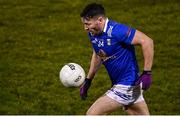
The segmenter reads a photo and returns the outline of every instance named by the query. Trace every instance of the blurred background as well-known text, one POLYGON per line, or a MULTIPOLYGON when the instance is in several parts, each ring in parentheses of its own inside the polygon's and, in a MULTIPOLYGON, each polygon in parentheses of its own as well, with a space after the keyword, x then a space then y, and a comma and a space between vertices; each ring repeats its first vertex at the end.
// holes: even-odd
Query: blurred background
MULTIPOLYGON (((101 3, 105 7, 108 18, 126 24, 143 32, 154 40, 155 48, 155 52, 153 70, 153 83, 150 89, 146 92, 144 92, 144 96, 149 107, 150 113, 155 115, 180 114, 180 72, 180 37, 180 0, 94 0, 22 0, 0 0, 0 114, 59 114, 66 115, 71 114, 73 115, 84 114, 94 101, 106 92, 106 90, 110 88, 111 84, 104 66, 101 67, 96 76, 89 91, 88 98, 86 101, 82 101, 79 96, 79 88, 67 88, 62 85, 59 80, 59 72, 62 66, 67 63, 72 62, 80 64, 85 70, 87 75, 92 52, 91 45, 86 33, 83 28, 79 15, 85 5, 92 2, 101 3)), ((136 48, 137 56, 141 72, 143 68, 143 59, 141 49, 138 45, 136 48)), ((122 114, 126 114, 120 109, 115 112, 111 115, 122 114)))

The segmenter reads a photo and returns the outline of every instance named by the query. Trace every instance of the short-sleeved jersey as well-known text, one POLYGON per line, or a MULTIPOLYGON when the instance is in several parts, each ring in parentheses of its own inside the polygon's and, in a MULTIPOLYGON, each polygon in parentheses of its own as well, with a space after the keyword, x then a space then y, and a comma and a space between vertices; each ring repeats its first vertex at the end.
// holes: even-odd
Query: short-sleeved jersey
POLYGON ((117 84, 130 85, 134 85, 138 77, 138 74, 139 70, 135 55, 135 50, 133 45, 131 45, 132 40, 135 34, 135 32, 136 30, 130 27, 123 24, 118 23, 114 21, 110 20, 107 19, 102 34, 95 36, 97 35, 93 35, 90 33, 88 34, 94 50, 95 50, 96 54, 100 56, 102 59, 102 61, 109 75, 113 85, 117 84))

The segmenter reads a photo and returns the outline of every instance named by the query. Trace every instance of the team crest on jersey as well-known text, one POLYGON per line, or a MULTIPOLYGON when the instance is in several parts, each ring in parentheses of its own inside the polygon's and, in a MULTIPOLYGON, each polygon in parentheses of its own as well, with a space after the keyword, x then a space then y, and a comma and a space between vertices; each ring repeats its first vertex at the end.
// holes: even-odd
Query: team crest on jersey
POLYGON ((110 47, 111 43, 111 39, 107 39, 107 45, 109 45, 110 47))

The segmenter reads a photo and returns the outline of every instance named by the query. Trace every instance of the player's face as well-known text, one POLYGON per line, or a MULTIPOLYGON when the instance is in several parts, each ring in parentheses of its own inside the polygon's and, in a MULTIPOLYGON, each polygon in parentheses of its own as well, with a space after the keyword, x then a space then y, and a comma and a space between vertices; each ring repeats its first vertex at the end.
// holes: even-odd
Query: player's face
POLYGON ((98 35, 102 32, 101 19, 97 18, 99 19, 95 19, 93 18, 86 20, 88 19, 81 18, 82 22, 84 25, 84 29, 88 32, 89 32, 94 35, 98 35))

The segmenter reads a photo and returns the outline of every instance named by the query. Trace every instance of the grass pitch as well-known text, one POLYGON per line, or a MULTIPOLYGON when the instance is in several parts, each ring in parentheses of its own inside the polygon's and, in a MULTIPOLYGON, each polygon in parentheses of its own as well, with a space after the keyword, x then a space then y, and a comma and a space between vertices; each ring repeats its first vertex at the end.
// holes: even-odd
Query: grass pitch
MULTIPOLYGON (((87 101, 81 101, 79 95, 79 88, 66 88, 59 82, 59 72, 62 66, 67 63, 72 62, 78 63, 84 68, 87 74, 89 66, 92 51, 90 42, 89 41, 81 23, 79 15, 82 9, 87 3, 96 2, 103 4, 109 18, 133 27, 145 33, 153 39, 155 44, 155 53, 153 69, 153 84, 150 89, 146 92, 144 94, 150 110, 150 113, 155 115, 168 114, 180 114, 180 101, 179 92, 180 84, 179 80, 180 64, 180 55, 179 50, 180 42, 179 38, 180 26, 180 0, 120 0, 109 1, 103 0, 34 0, 0 0, 0 114, 67 114, 84 114, 91 104, 110 87, 110 80, 103 66, 101 68, 95 78, 89 91, 89 95, 87 101)), ((136 48, 138 62, 139 62, 141 70, 143 67, 143 59, 140 46, 136 48)), ((111 114, 124 114, 120 108, 119 110, 111 114)))

